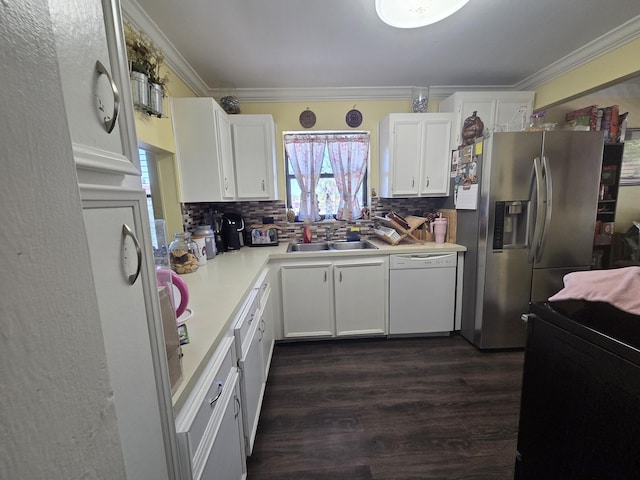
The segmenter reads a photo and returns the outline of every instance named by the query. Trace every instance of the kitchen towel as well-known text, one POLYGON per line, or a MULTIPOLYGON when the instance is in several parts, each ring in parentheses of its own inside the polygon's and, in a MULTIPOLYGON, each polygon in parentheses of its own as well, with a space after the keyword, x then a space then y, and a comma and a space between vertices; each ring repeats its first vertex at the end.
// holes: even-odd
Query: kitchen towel
POLYGON ((608 303, 619 309, 640 316, 640 267, 633 266, 617 269, 572 272, 563 277, 564 288, 548 299, 550 302, 566 300, 582 300, 608 303))

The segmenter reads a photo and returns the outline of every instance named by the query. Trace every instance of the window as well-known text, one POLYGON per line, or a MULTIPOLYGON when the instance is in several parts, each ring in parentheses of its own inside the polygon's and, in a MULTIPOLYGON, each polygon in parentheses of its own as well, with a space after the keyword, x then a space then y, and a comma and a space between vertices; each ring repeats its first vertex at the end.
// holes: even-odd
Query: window
POLYGON ((369 151, 369 134, 365 132, 327 132, 317 133, 289 132, 284 134, 287 205, 295 211, 299 220, 309 219, 314 221, 330 218, 350 220, 361 218, 361 210, 367 203, 367 170, 369 151))
POLYGON ((155 158, 154 154, 143 149, 139 149, 139 153, 141 176, 142 188, 146 191, 148 214, 151 227, 151 233, 153 245, 157 244, 156 232, 154 227, 155 221, 154 208, 152 198, 152 180, 151 169, 155 166, 154 162, 155 158))

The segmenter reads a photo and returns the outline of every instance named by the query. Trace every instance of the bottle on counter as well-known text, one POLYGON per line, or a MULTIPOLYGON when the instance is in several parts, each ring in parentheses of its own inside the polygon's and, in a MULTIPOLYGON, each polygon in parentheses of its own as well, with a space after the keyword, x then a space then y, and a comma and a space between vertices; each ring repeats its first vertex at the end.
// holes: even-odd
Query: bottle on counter
POLYGON ((204 239, 204 243, 206 252, 206 259, 209 260, 213 259, 217 253, 215 242, 215 235, 211 225, 201 225, 196 227, 192 236, 193 239, 196 240, 200 238, 204 239))

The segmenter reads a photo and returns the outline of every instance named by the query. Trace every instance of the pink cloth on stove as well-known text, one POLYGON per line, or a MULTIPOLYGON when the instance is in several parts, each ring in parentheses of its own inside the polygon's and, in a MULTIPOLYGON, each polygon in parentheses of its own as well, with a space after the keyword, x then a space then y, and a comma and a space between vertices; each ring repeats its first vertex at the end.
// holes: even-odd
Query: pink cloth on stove
POLYGON ((640 267, 634 266, 616 269, 572 272, 563 277, 564 288, 548 299, 552 302, 566 300, 582 300, 608 303, 619 309, 640 316, 640 267))

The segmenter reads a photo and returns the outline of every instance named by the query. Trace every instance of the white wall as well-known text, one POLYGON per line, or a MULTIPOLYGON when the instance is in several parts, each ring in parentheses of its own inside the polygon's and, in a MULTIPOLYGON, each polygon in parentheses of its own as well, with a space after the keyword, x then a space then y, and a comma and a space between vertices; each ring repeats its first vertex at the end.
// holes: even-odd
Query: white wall
POLYGON ((124 478, 124 467, 96 300, 90 266, 68 128, 66 123, 47 4, 45 0, 0 2, 0 97, 0 206, 0 263, 3 269, 0 284, 0 371, 2 398, 0 415, 0 478, 52 480, 124 478))

